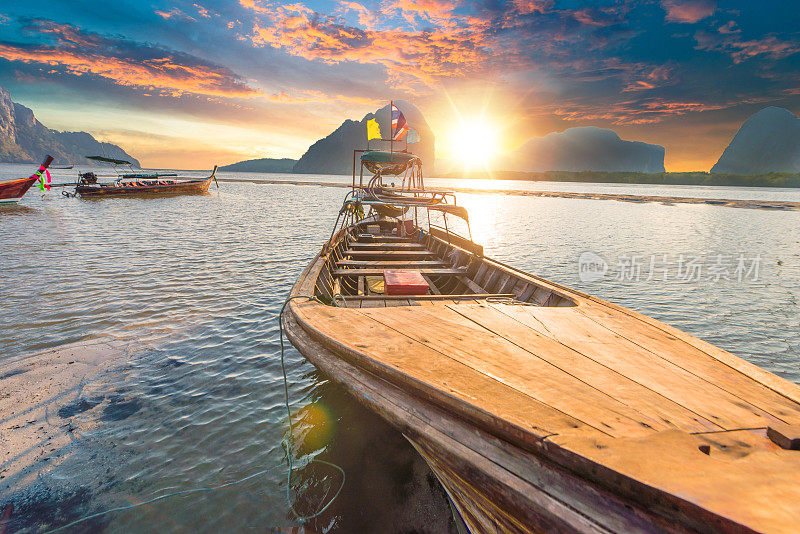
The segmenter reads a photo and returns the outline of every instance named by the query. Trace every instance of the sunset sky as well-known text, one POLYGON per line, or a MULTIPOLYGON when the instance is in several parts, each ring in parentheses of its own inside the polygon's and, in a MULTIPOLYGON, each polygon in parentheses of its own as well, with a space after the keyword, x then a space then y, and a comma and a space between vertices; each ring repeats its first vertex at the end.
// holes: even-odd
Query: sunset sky
POLYGON ((117 143, 150 167, 202 168, 257 157, 299 157, 313 141, 328 134, 346 118, 360 119, 392 98, 412 101, 422 110, 437 137, 437 157, 447 158, 450 137, 480 118, 498 132, 501 148, 512 150, 530 138, 574 126, 593 125, 615 129, 623 138, 665 145, 667 170, 709 170, 745 118, 767 105, 776 105, 800 112, 800 16, 794 2, 682 0, 584 2, 548 0, 481 1, 385 0, 376 2, 303 0, 289 5, 262 0, 192 0, 169 3, 126 0, 102 3, 81 0, 24 2, 13 0, 0 6, 0 83, 9 89, 14 100, 32 108, 46 126, 62 130, 85 130, 104 140, 117 143))

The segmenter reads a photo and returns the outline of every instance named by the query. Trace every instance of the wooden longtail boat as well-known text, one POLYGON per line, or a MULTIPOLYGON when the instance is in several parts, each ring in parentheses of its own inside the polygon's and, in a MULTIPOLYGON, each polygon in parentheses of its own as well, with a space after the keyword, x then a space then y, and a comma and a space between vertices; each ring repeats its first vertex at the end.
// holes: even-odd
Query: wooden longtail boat
POLYGON ((156 195, 170 195, 203 194, 208 192, 211 182, 216 180, 215 175, 218 166, 215 166, 210 176, 200 179, 181 179, 173 174, 124 174, 116 181, 108 183, 98 183, 95 173, 81 173, 74 194, 89 197, 156 195))
MULTIPOLYGON (((34 183, 40 179, 40 174, 34 174, 27 178, 17 179, 0 183, 0 204, 17 204, 34 183)), ((48 155, 45 158, 39 169, 40 173, 46 170, 54 158, 48 155)))
POLYGON ((379 168, 375 179, 355 182, 340 214, 341 224, 296 282, 281 321, 289 339, 308 360, 401 431, 435 472, 468 532, 795 532, 800 526, 800 387, 701 340, 644 315, 487 258, 479 245, 431 222, 432 212, 469 218, 457 205, 429 202, 439 193, 424 190, 420 174, 399 190, 383 187, 379 168), (377 281, 389 269, 414 269, 429 285, 429 294, 388 295, 377 281), (418 212, 413 222, 382 216, 382 201, 399 212, 418 212))

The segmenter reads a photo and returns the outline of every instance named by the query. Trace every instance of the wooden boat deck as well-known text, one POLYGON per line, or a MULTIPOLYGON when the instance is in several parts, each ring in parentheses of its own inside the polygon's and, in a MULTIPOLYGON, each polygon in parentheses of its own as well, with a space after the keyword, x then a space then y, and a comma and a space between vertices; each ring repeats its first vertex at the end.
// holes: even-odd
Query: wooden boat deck
MULTIPOLYGON (((800 450, 790 450, 792 437, 800 438, 800 387, 656 320, 538 278, 534 290, 509 279, 509 273, 468 267, 471 283, 480 288, 512 288, 514 296, 534 299, 540 288, 569 298, 571 306, 496 302, 484 292, 467 301, 451 295, 389 299, 346 297, 347 308, 300 301, 290 303, 292 316, 304 333, 342 360, 522 450, 529 451, 577 475, 693 530, 795 531, 800 517, 800 450)), ((325 265, 323 260, 313 263, 295 287, 295 295, 310 294, 325 265)), ((379 270, 358 266, 346 274, 379 270)))

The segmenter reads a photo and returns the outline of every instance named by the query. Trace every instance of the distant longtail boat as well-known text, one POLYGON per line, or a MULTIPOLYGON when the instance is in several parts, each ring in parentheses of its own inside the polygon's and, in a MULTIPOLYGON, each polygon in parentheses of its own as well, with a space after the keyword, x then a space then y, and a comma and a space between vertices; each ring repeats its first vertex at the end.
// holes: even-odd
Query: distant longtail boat
MULTIPOLYGON (((97 178, 103 178, 92 172, 79 173, 79 178, 75 188, 74 195, 86 197, 133 196, 168 195, 201 194, 208 192, 211 182, 216 180, 216 165, 207 178, 193 179, 180 179, 176 173, 130 173, 111 175, 117 178, 112 182, 99 182, 97 178)), ((129 161, 101 156, 87 156, 88 159, 118 165, 130 165, 129 161)))

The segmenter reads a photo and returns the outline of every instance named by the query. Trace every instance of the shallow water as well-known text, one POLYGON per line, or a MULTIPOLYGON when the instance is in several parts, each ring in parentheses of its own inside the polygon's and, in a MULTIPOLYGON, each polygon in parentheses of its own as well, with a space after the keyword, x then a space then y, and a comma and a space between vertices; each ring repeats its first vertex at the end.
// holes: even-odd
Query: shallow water
MULTIPOLYGON (((36 466, 37 477, 0 479, 0 507, 14 503, 10 532, 47 530, 102 510, 134 504, 174 492, 236 483, 216 490, 174 496, 130 510, 114 512, 80 524, 74 531, 239 531, 297 524, 286 500, 286 465, 282 443, 286 423, 276 315, 294 280, 329 235, 344 189, 224 182, 221 189, 199 197, 87 200, 29 193, 18 207, 0 209, 5 238, 0 254, 0 327, 0 377, 4 359, 103 336, 141 347, 127 364, 105 380, 103 388, 57 401, 50 417, 54 424, 81 423, 88 428, 55 455, 60 461, 36 466)), ((632 204, 606 201, 461 194, 458 201, 470 209, 474 237, 497 259, 646 313, 729 350, 788 379, 800 383, 800 226, 797 213, 689 205, 632 204), (600 280, 580 279, 578 258, 589 250, 608 262, 608 273, 600 280), (703 266, 698 279, 677 272, 681 256, 703 266), (707 276, 718 255, 731 258, 725 276, 707 276), (759 272, 735 273, 738 258, 759 272), (659 258, 655 274, 648 271, 650 258, 659 258)), ((320 532, 441 532, 453 529, 444 493, 402 437, 323 378, 290 346, 286 353, 289 388, 298 423, 297 470, 289 492, 298 513, 311 513, 340 486, 339 471, 311 458, 334 462, 346 471, 344 490, 331 507, 308 525, 320 532)), ((7 176, 27 167, 0 166, 0 176, 7 176)), ((732 198, 743 191, 727 190, 713 196, 732 198)), ((67 171, 60 171, 53 181, 66 181, 67 171)), ((684 195, 664 186, 663 194, 684 195)), ((321 180, 326 177, 300 176, 295 179, 321 180)))

